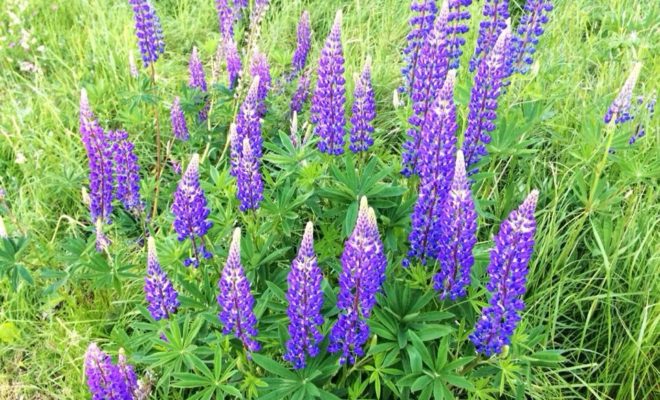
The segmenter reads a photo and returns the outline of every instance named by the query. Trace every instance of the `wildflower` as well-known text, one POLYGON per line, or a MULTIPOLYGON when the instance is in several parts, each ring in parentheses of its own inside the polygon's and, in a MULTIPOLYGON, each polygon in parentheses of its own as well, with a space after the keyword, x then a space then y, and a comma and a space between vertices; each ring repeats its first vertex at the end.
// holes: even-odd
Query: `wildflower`
POLYGON ((440 292, 440 298, 444 299, 448 296, 453 300, 466 295, 466 289, 470 282, 470 273, 474 260, 472 253, 476 240, 477 218, 474 202, 471 196, 470 186, 466 176, 465 163, 462 152, 459 150, 456 157, 455 168, 450 190, 445 199, 440 218, 441 222, 437 256, 440 269, 434 278, 434 289, 440 292))
POLYGON ((342 270, 339 280, 339 291, 337 306, 340 311, 338 320, 333 327, 330 334, 330 344, 328 348, 330 352, 341 352, 339 362, 353 364, 359 356, 365 355, 363 347, 369 337, 369 329, 367 321, 376 302, 376 296, 384 280, 387 261, 383 249, 379 234, 374 211, 369 208, 366 197, 361 197, 360 206, 355 228, 347 241, 341 258, 342 270))
POLYGON ((323 293, 321 289, 322 273, 317 264, 317 260, 313 245, 313 227, 312 222, 308 222, 306 226, 297 257, 293 260, 288 277, 288 290, 287 294, 288 308, 287 312, 290 322, 288 329, 290 338, 287 342, 287 351, 283 358, 292 363, 295 369, 305 368, 306 363, 306 356, 315 357, 319 351, 318 344, 324 338, 319 328, 323 323, 321 312, 323 301, 323 293))
POLYGON ((485 145, 490 142, 490 134, 495 128, 495 120, 497 116, 498 99, 501 93, 504 80, 510 76, 510 31, 507 27, 502 32, 495 46, 479 66, 475 75, 468 108, 468 116, 463 145, 463 151, 470 175, 475 172, 474 165, 487 153, 485 145))
MULTIPOLYGON (((203 66, 199 57, 197 48, 193 46, 193 50, 189 62, 189 87, 198 89, 204 96, 207 92, 207 85, 203 66)), ((204 121, 208 118, 208 113, 210 105, 206 100, 204 107, 199 111, 198 118, 199 122, 204 121)))
POLYGON ((412 0, 410 7, 413 14, 409 21, 411 29, 407 36, 407 40, 408 44, 404 50, 405 64, 401 71, 404 78, 404 86, 401 90, 412 90, 414 83, 414 72, 416 68, 419 55, 427 35, 432 28, 437 13, 436 0, 412 0))
POLYGON ((298 81, 297 87, 292 97, 290 105, 291 113, 300 113, 309 95, 309 91, 311 78, 309 71, 303 72, 298 81))
MULTIPOLYGON (((646 128, 645 123, 641 122, 637 124, 635 131, 631 136, 629 140, 629 145, 631 145, 644 136, 646 132, 646 128)), ((646 104, 647 116, 647 121, 649 121, 653 118, 654 114, 656 101, 656 96, 654 92, 653 94, 646 104)))
POLYGON ((462 55, 462 47, 466 41, 462 35, 468 32, 469 29, 466 23, 461 21, 463 21, 471 18, 470 12, 466 9, 471 5, 472 0, 447 0, 448 12, 447 34, 449 65, 450 70, 458 68, 460 56, 462 55))
POLYGON ((415 77, 411 91, 411 97, 413 104, 413 113, 409 120, 412 126, 408 131, 408 141, 404 144, 403 155, 403 166, 402 175, 407 176, 419 173, 418 160, 421 152, 420 147, 422 126, 425 122, 428 111, 435 98, 435 93, 442 87, 449 68, 447 33, 449 11, 447 2, 445 0, 431 30, 428 34, 421 50, 418 55, 417 64, 413 72, 415 77))
POLYGON ((228 84, 230 89, 234 88, 237 82, 240 75, 242 69, 242 65, 240 55, 238 51, 236 43, 234 38, 225 38, 225 46, 224 50, 226 59, 226 63, 228 75, 228 84))
POLYGON ((144 205, 140 198, 139 191, 139 185, 140 181, 138 160, 134 150, 134 145, 128 138, 128 133, 122 129, 109 133, 112 143, 112 149, 115 178, 115 197, 122 202, 126 210, 138 214, 143 210, 144 205))
POLYGON ((260 159, 262 155, 261 119, 259 113, 259 108, 260 104, 258 94, 260 78, 258 74, 254 79, 243 102, 240 107, 236 117, 235 128, 235 133, 236 137, 231 141, 230 156, 232 161, 230 171, 231 175, 237 176, 238 172, 238 161, 243 153, 243 147, 244 139, 248 138, 250 142, 250 147, 254 153, 254 159, 260 159))
POLYGON ((174 98, 170 111, 170 115, 172 130, 174 137, 180 140, 185 141, 189 140, 189 133, 186 122, 184 113, 181 107, 180 103, 180 99, 178 96, 174 98))
POLYGON ((292 57, 292 67, 294 75, 302 72, 305 67, 308 57, 309 51, 311 47, 311 30, 309 13, 306 9, 302 14, 299 21, 297 29, 297 46, 292 57))
POLYGON ((255 49, 250 64, 250 74, 254 77, 259 76, 259 81, 257 91, 257 97, 259 104, 259 116, 263 117, 266 112, 265 100, 270 89, 271 79, 268 61, 265 54, 255 49))
POLYGON ((535 53, 539 38, 544 32, 543 26, 549 21, 547 14, 554 8, 551 0, 528 0, 524 8, 525 12, 521 17, 517 31, 517 34, 512 36, 512 50, 514 54, 514 60, 512 64, 513 70, 522 74, 526 74, 533 61, 533 54, 535 53))
POLYGON ((475 344, 477 352, 490 356, 501 352, 504 346, 510 344, 510 339, 520 318, 519 312, 525 308, 522 298, 524 294, 527 271, 527 266, 533 251, 536 226, 534 212, 538 198, 538 190, 533 190, 517 210, 512 211, 507 218, 501 225, 498 233, 495 237, 495 246, 491 252, 488 272, 490 279, 486 287, 492 295, 489 301, 489 305, 484 308, 469 339, 475 344))
POLYGON ((240 242, 241 232, 240 228, 235 228, 227 259, 218 284, 220 291, 217 301, 220 307, 219 319, 223 325, 223 334, 227 335, 233 332, 249 352, 259 351, 260 345, 255 339, 258 333, 256 326, 257 321, 253 311, 254 300, 250 290, 250 284, 245 275, 240 258, 240 242))
POLYGON ((634 88, 636 84, 641 70, 642 64, 636 61, 627 79, 617 96, 608 109, 604 117, 604 122, 609 124, 611 120, 614 120, 616 124, 621 124, 627 122, 633 118, 630 113, 631 103, 634 88))
POLYGON ((145 68, 158 60, 160 54, 164 53, 164 47, 163 34, 160 21, 150 0, 129 0, 129 3, 132 7, 134 15, 135 27, 135 32, 138 40, 138 44, 142 57, 145 68))
POLYGON ((374 131, 373 121, 376 115, 375 98, 371 80, 371 73, 370 60, 368 59, 361 74, 355 77, 354 102, 352 108, 350 143, 349 147, 352 152, 356 153, 367 150, 374 142, 372 135, 374 131))
POLYGON ((221 35, 221 40, 225 40, 227 38, 234 38, 233 26, 235 17, 234 15, 234 11, 229 5, 228 0, 215 0, 215 5, 218 16, 219 28, 221 35))
POLYGON ((419 166, 420 179, 418 196, 411 219, 412 228, 409 237, 410 249, 403 264, 406 268, 413 259, 417 258, 425 266, 427 261, 436 257, 439 243, 442 205, 449 189, 451 178, 454 168, 454 156, 456 140, 455 134, 457 127, 455 105, 453 101, 453 95, 455 80, 455 69, 448 74, 443 86, 430 110, 427 114, 422 133, 422 139, 420 147, 419 166))
POLYGON ((199 177, 199 154, 194 154, 183 176, 180 181, 174 194, 174 200, 172 206, 172 212, 175 218, 173 224, 178 236, 179 241, 190 239, 192 243, 193 256, 184 261, 184 265, 188 266, 192 265, 196 267, 199 265, 199 257, 210 258, 211 254, 206 249, 203 242, 203 237, 213 224, 207 219, 210 213, 204 193, 200 186, 199 177))
POLYGON ((177 311, 180 304, 178 298, 178 294, 168 276, 162 269, 159 262, 156 250, 155 241, 153 237, 148 237, 148 244, 147 273, 146 273, 144 289, 149 311, 154 320, 166 319, 177 311))
MULTIPOLYGON (((112 363, 111 357, 100 349, 95 343, 91 343, 88 348, 85 355, 85 370, 87 385, 93 400, 133 400, 133 394, 132 389, 135 382, 131 381, 134 375, 128 376, 122 373, 122 369, 118 366, 112 363)), ((122 365, 123 370, 127 371, 127 365, 122 365)))
MULTIPOLYGON (((470 62, 469 70, 472 72, 479 67, 482 59, 487 57, 496 44, 501 34, 508 26, 507 21, 509 17, 509 0, 485 0, 482 12, 484 17, 480 24, 478 36, 474 54, 470 62)), ((466 159, 469 159, 466 152, 466 159)))
POLYGON ((344 114, 345 98, 344 60, 341 39, 341 26, 342 14, 340 9, 336 15, 334 23, 330 33, 327 38, 319 60, 317 84, 312 100, 311 114, 311 122, 315 124, 314 133, 319 136, 318 148, 321 152, 338 155, 343 153, 345 118, 344 114))
POLYGON ((119 370, 120 375, 126 384, 128 390, 131 394, 133 399, 135 399, 135 396, 138 389, 138 380, 133 366, 129 364, 123 348, 120 348, 118 352, 117 363, 117 367, 119 370))
MULTIPOLYGON (((237 197, 240 202, 240 210, 244 212, 250 209, 256 210, 263 199, 263 183, 259 167, 259 161, 255 156, 255 154, 251 147, 249 138, 244 136, 242 148, 242 152, 236 163, 237 167, 237 197)), ((233 140, 238 140, 238 136, 234 136, 233 140)))

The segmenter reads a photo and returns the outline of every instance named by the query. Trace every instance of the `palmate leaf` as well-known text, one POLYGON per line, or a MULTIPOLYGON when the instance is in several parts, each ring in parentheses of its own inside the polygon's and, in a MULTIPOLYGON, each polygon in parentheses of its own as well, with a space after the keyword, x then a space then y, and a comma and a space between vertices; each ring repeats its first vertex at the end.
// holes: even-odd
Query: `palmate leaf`
POLYGON ((17 238, 0 238, 0 278, 7 277, 13 290, 17 291, 21 280, 29 285, 33 285, 34 281, 30 272, 23 264, 18 261, 18 258, 27 243, 27 237, 19 237, 17 238))

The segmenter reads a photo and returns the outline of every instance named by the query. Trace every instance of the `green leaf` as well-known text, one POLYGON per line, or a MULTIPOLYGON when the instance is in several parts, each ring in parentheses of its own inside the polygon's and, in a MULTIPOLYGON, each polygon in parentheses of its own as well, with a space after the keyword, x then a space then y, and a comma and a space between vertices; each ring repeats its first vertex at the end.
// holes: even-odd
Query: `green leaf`
POLYGON ((298 380, 298 376, 294 373, 290 371, 280 364, 268 357, 264 356, 260 354, 254 353, 252 355, 253 361, 263 368, 267 371, 272 373, 282 378, 293 380, 298 380))

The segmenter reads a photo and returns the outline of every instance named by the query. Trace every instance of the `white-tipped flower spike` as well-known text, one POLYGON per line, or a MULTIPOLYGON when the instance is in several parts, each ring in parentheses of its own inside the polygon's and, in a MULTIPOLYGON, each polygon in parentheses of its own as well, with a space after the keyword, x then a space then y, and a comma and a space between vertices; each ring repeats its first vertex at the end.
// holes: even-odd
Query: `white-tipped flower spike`
POLYGON ((0 216, 0 238, 8 238, 8 234, 2 216, 0 216))
POLYGON ((107 237, 103 231, 103 221, 101 218, 97 218, 95 225, 96 241, 96 248, 98 252, 106 251, 111 243, 110 239, 107 237))
POLYGON ((630 112, 631 102, 633 91, 639 76, 642 66, 641 62, 635 62, 630 72, 626 81, 620 90, 617 96, 608 109, 604 117, 604 122, 608 123, 613 119, 617 125, 628 121, 633 118, 630 112))

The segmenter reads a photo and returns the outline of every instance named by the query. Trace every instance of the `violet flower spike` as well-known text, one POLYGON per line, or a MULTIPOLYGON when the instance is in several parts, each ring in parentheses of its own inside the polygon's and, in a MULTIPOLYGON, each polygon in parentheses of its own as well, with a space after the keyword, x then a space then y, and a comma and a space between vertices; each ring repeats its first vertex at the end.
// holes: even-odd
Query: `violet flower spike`
POLYGON ((338 320, 331 330, 328 351, 333 352, 341 352, 339 360, 340 364, 354 364, 358 357, 365 355, 363 347, 369 337, 369 329, 367 322, 376 303, 376 295, 380 290, 385 277, 385 271, 387 263, 378 231, 374 210, 369 208, 366 197, 362 197, 355 227, 351 235, 345 244, 345 248, 341 258, 342 270, 339 280, 339 293, 337 303, 339 310, 338 320))
MULTIPOLYGON (((509 0, 485 0, 482 12, 484 18, 480 23, 478 36, 474 54, 470 62, 469 70, 472 72, 477 69, 482 59, 486 58, 495 46, 502 31, 508 27, 507 21, 510 15, 508 10, 509 4, 509 0)), ((466 153, 466 159, 469 159, 466 153)))
POLYGON ((235 18, 234 11, 230 6, 228 0, 215 0, 215 5, 218 17, 218 22, 221 35, 221 40, 234 37, 234 30, 233 32, 234 22, 235 18))
POLYGON ((122 378, 126 384, 128 390, 131 394, 133 400, 137 400, 136 397, 136 393, 138 393, 138 380, 133 366, 129 364, 123 348, 120 348, 118 352, 117 363, 117 367, 122 378))
POLYGON ((449 70, 449 44, 447 38, 449 11, 448 2, 444 1, 439 12, 419 54, 416 67, 413 72, 415 77, 411 93, 411 97, 413 104, 413 113, 409 119, 411 126, 408 130, 408 140, 403 146, 402 162, 403 166, 402 175, 408 176, 419 173, 418 160, 421 152, 420 147, 423 127, 429 108, 434 100, 436 92, 441 89, 449 70))
POLYGON ((311 40, 312 36, 309 13, 306 9, 302 14, 299 21, 297 29, 297 46, 292 57, 292 71, 294 76, 300 73, 305 68, 311 46, 311 40))
POLYGON ((260 102, 259 97, 260 78, 257 74, 254 79, 243 102, 240 107, 236 118, 235 127, 235 131, 236 138, 230 141, 231 146, 230 151, 231 164, 230 173, 233 176, 237 176, 238 161, 243 153, 243 145, 245 137, 250 140, 250 146, 254 154, 255 159, 260 159, 262 155, 262 138, 261 131, 262 123, 259 111, 260 102))
POLYGON ((238 81, 242 68, 242 64, 239 52, 234 38, 226 38, 225 46, 224 50, 226 59, 226 64, 228 76, 228 84, 230 89, 234 89, 238 81))
POLYGON ((180 104, 180 99, 177 95, 173 101, 170 111, 170 115, 172 130, 174 137, 182 141, 187 141, 189 138, 189 132, 188 130, 184 112, 183 111, 180 104))
MULTIPOLYGON (((207 91, 207 84, 203 66, 199 57, 197 47, 194 47, 189 61, 189 87, 192 88, 198 89, 205 98, 207 91)), ((210 105, 205 99, 203 108, 199 111, 198 118, 200 122, 206 121, 208 117, 208 113, 210 105)))
POLYGON ((469 174, 477 172, 474 166, 487 152, 485 145, 491 141, 490 133, 495 129, 495 122, 497 115, 498 99, 502 92, 505 80, 510 76, 510 29, 503 30, 495 46, 485 59, 480 63, 475 75, 468 108, 468 116, 462 149, 464 154, 469 174))
POLYGON ((218 284, 220 292, 217 298, 220 309, 218 317, 223 326, 223 335, 233 333, 242 343, 245 348, 250 352, 258 351, 261 347, 255 338, 258 333, 256 326, 257 321, 253 311, 254 299, 250 291, 250 284, 245 275, 240 258, 240 244, 241 232, 240 228, 235 228, 227 259, 218 284))
POLYGON ((442 88, 438 93, 435 101, 427 114, 422 133, 422 139, 420 147, 419 166, 420 181, 418 188, 418 195, 411 218, 411 229, 408 239, 410 246, 407 256, 403 261, 403 266, 408 267, 413 259, 417 259, 424 265, 437 257, 441 229, 442 221, 442 206, 449 190, 454 168, 454 154, 456 150, 456 109, 453 99, 456 71, 452 70, 448 75, 442 88))
POLYGON ((306 367, 306 357, 315 357, 319 352, 319 344, 323 338, 321 327, 324 321, 321 311, 323 303, 323 294, 321 286, 323 276, 318 264, 313 245, 313 225, 311 221, 307 223, 297 256, 293 261, 288 276, 288 289, 287 294, 288 308, 287 312, 290 322, 288 327, 289 337, 286 346, 285 360, 292 363, 295 369, 300 369, 306 367))
POLYGON ((471 195, 470 185, 466 176, 465 163, 462 151, 458 150, 456 159, 455 168, 450 190, 445 199, 441 212, 441 222, 437 257, 440 268, 434 279, 434 289, 440 293, 440 300, 448 297, 453 300, 466 296, 468 287, 470 283, 470 273, 474 260, 472 252, 476 243, 477 217, 474 202, 471 195))
POLYGON ((327 38, 319 60, 316 88, 312 99, 311 114, 311 121, 314 126, 314 132, 319 138, 318 147, 321 152, 337 155, 344 153, 345 99, 344 59, 341 38, 341 31, 342 11, 338 10, 331 31, 327 38))
POLYGON ((462 54, 462 47, 467 40, 462 36, 467 33, 469 29, 468 25, 463 21, 470 19, 471 15, 467 9, 471 4, 473 0, 448 0, 448 12, 447 34, 449 65, 449 69, 457 69, 459 65, 459 60, 462 54))
POLYGON ((154 320, 167 319, 176 312, 180 304, 178 298, 178 294, 169 278, 162 268, 158 260, 154 238, 150 236, 148 239, 148 245, 147 270, 145 278, 144 290, 146 299, 148 304, 148 310, 154 320))
POLYGON ((266 106, 265 101, 271 86, 271 79, 268 61, 266 55, 257 49, 253 53, 250 65, 250 73, 252 77, 259 77, 259 82, 257 92, 257 98, 259 102, 259 116, 262 117, 266 115, 266 106))
POLYGON ((290 105, 291 114, 295 113, 301 113, 301 112, 310 92, 311 74, 309 70, 306 70, 300 75, 296 89, 292 97, 290 105))
POLYGON ((642 65, 640 62, 635 62, 630 72, 626 81, 620 90, 617 96, 611 104, 604 117, 604 122, 609 124, 611 120, 615 120, 615 124, 621 124, 631 120, 633 118, 630 111, 633 92, 640 74, 642 65))
POLYGON ((143 62, 145 68, 156 62, 161 54, 164 52, 164 44, 162 28, 158 17, 150 0, 128 0, 131 6, 134 14, 135 28, 135 33, 138 40, 138 44, 143 62))
POLYGON ((512 211, 507 218, 501 225, 498 234, 494 237, 495 246, 491 251, 488 272, 490 279, 486 287, 492 294, 488 306, 484 307, 473 332, 469 337, 475 346, 477 352, 488 356, 501 353, 504 347, 510 344, 512 334, 521 318, 519 314, 523 309, 525 305, 522 298, 525 292, 526 277, 528 271, 527 267, 533 252, 536 224, 534 213, 539 194, 538 190, 533 190, 517 210, 512 211))
MULTIPOLYGON (((251 147, 249 137, 243 138, 242 152, 237 162, 237 197, 240 202, 240 211, 245 212, 251 209, 255 210, 259 208, 260 203, 263 199, 263 182, 260 170, 260 163, 251 147)), ((233 140, 238 140, 237 136, 233 136, 233 140)))
POLYGON ((199 177, 199 154, 194 154, 185 172, 180 181, 174 194, 174 200, 172 206, 172 212, 175 218, 173 224, 179 241, 191 240, 193 256, 184 261, 185 266, 193 265, 195 267, 199 266, 200 257, 206 258, 210 258, 211 254, 207 251, 204 245, 203 237, 212 226, 212 222, 207 219, 210 213, 204 193, 200 186, 199 177))
POLYGON ((112 142, 112 146, 115 180, 115 197, 122 202, 126 210, 131 212, 136 215, 144 210, 144 204, 139 195, 140 181, 138 159, 134 151, 134 145, 128 138, 128 133, 122 130, 108 132, 112 142))
POLYGON ((351 121, 352 127, 350 134, 350 143, 349 148, 354 153, 365 151, 374 143, 373 134, 374 130, 373 121, 376 117, 375 96, 371 80, 371 72, 370 59, 367 59, 361 75, 355 77, 354 98, 351 121))
POLYGON ((112 363, 111 357, 100 349, 95 343, 91 343, 86 351, 84 365, 87 385, 93 400, 133 400, 133 393, 131 389, 133 382, 126 380, 120 368, 116 365, 112 363))
POLYGON ((405 65, 401 70, 404 80, 404 84, 400 90, 403 91, 409 91, 413 89, 415 79, 414 72, 417 67, 417 62, 423 45, 429 32, 432 28, 436 17, 437 9, 435 0, 412 0, 410 7, 412 14, 409 21, 411 29, 406 38, 408 43, 404 51, 405 65))
POLYGON ((517 32, 512 38, 512 50, 515 55, 512 65, 513 71, 525 74, 529 71, 529 67, 533 62, 533 57, 540 37, 544 32, 543 26, 549 21, 548 14, 553 8, 552 0, 527 0, 526 4, 524 8, 525 11, 520 20, 517 32))

